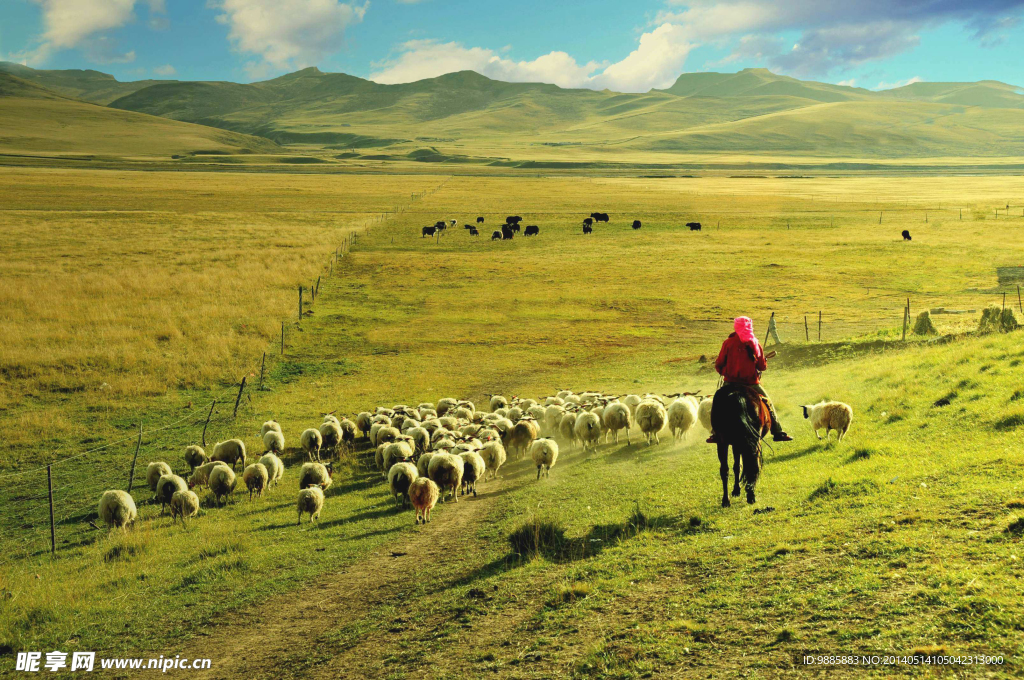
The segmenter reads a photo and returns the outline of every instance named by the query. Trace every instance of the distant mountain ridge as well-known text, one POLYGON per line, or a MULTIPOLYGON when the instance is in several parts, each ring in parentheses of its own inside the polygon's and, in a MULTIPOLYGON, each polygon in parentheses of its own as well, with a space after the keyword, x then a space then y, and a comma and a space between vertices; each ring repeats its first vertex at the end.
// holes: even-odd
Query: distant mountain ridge
POLYGON ((671 87, 639 94, 562 88, 553 84, 503 82, 467 70, 409 83, 386 85, 342 73, 324 73, 314 66, 269 80, 245 84, 210 81, 140 81, 126 84, 98 71, 40 71, 0 61, 0 69, 59 93, 127 110, 260 136, 285 144, 305 143, 348 148, 385 147, 434 156, 436 151, 423 152, 423 141, 440 140, 455 152, 461 147, 487 148, 497 156, 525 146, 578 147, 609 155, 632 151, 671 153, 781 153, 803 155, 891 156, 1024 155, 1024 90, 995 80, 970 83, 917 83, 882 91, 796 79, 761 69, 747 69, 734 73, 683 73, 671 87))

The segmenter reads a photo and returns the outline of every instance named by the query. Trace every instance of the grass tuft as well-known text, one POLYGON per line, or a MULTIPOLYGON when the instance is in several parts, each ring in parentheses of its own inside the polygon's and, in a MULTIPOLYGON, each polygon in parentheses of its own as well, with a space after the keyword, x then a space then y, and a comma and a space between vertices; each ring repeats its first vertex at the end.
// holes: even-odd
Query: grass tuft
POLYGON ((1009 524, 1005 530, 1006 533, 1016 537, 1024 536, 1024 518, 1019 517, 1009 524))
POLYGON ((567 604, 570 604, 585 599, 591 595, 594 589, 592 584, 588 582, 578 582, 564 583, 560 584, 547 602, 547 606, 554 608, 567 604))

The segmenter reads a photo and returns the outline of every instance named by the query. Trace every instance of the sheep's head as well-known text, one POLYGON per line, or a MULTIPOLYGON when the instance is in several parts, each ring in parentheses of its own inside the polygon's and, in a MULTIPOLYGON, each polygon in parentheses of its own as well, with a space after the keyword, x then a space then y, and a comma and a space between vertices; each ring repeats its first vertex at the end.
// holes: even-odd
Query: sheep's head
POLYGON ((333 477, 333 461, 329 462, 324 466, 329 477, 333 477))

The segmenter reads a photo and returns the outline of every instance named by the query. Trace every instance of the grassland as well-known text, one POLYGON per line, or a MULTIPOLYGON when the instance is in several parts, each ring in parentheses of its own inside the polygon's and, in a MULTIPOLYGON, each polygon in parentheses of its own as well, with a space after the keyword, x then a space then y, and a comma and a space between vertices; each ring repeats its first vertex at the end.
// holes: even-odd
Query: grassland
MULTIPOLYGON (((488 671, 503 677, 783 676, 800 674, 799 656, 814 653, 909 653, 916 645, 943 644, 952 653, 1001 653, 1009 661, 995 675, 1019 676, 1024 615, 1015 584, 1021 577, 1015 503, 1020 503, 1020 356, 1016 335, 904 345, 895 337, 901 306, 975 308, 1000 299, 994 266, 1020 262, 1019 217, 995 216, 1019 188, 1016 178, 684 179, 357 177, 40 171, 9 176, 4 226, 16 246, 4 264, 3 364, 24 367, 4 375, 3 436, 20 438, 0 468, 7 544, 31 554, 0 566, 0 641, 6 651, 65 647, 131 654, 212 651, 216 678, 267 673, 255 635, 269 625, 288 654, 274 659, 274 673, 339 677, 476 677, 488 671), (617 391, 713 389, 714 376, 698 357, 714 353, 734 314, 776 315, 788 344, 766 383, 798 442, 770 451, 758 503, 770 513, 718 508, 717 463, 703 445, 606 446, 590 456, 564 455, 549 480, 533 483, 528 465, 514 464, 478 498, 439 509, 430 527, 414 530, 409 513, 395 512, 373 473, 354 467, 339 474, 319 528, 294 527, 294 468, 264 501, 209 508, 184 532, 143 504, 143 526, 125 537, 99 535, 86 525, 96 486, 120 486, 134 442, 86 455, 76 478, 58 477, 61 522, 58 559, 46 558, 45 526, 14 533, 23 498, 11 499, 11 472, 26 476, 57 442, 70 453, 132 435, 141 414, 148 430, 186 416, 183 425, 146 435, 140 460, 167 459, 180 469, 180 449, 200 436, 203 400, 225 390, 268 347, 293 306, 293 286, 321 273, 339 237, 391 206, 398 214, 372 227, 324 284, 283 358, 270 357, 266 392, 251 392, 236 420, 222 412, 211 426, 210 439, 240 436, 255 450, 259 422, 275 416, 292 444, 323 412, 490 392, 545 395, 560 387, 617 391), (494 243, 458 229, 436 242, 420 238, 419 227, 441 218, 497 220, 512 212, 541 227, 541 237, 494 243), (798 406, 829 395, 855 405, 854 432, 842 446, 821 446, 798 422, 798 406), (566 534, 534 559, 511 558, 507 535, 532 520, 550 522, 566 534), (575 225, 593 209, 611 212, 614 221, 585 239, 575 225), (823 342, 802 343, 803 317, 824 310, 823 342), (151 272, 123 295, 126 271, 151 272), (98 273, 92 288, 72 285, 89 272, 98 273), (699 235, 681 227, 692 218, 705 223, 699 235), (225 293, 196 307, 208 287, 225 293), (148 332, 171 334, 167 349, 148 332), (179 284, 192 271, 205 285, 179 284), (70 306, 74 323, 54 320, 70 306)), ((935 317, 941 331, 964 331, 977 316, 935 317)))

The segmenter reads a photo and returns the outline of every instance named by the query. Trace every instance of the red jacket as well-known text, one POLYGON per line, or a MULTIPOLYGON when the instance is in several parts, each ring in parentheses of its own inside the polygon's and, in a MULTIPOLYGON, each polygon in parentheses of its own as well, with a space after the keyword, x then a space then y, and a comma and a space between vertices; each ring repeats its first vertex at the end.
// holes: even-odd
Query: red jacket
POLYGON ((722 375, 726 382, 750 385, 759 384, 759 373, 767 368, 766 360, 759 344, 754 348, 740 340, 736 333, 732 333, 723 344, 715 365, 717 372, 722 375))

